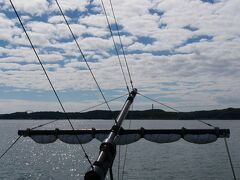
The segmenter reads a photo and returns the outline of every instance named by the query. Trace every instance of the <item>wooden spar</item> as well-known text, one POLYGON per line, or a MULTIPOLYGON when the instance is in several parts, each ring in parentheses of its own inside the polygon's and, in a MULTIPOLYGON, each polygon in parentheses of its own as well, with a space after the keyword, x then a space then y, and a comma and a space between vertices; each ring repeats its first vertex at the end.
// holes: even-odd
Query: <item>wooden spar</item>
MULTIPOLYGON (((180 137, 183 137, 188 134, 197 135, 207 134, 211 134, 215 135, 219 138, 229 138, 230 134, 230 130, 228 129, 221 129, 217 128, 211 129, 187 129, 183 127, 184 128, 178 129, 146 129, 142 127, 139 129, 126 129, 128 130, 122 129, 120 130, 119 135, 138 134, 142 136, 140 137, 144 137, 145 135, 154 134, 160 135, 165 134, 178 134, 182 136, 180 137)), ((21 136, 25 137, 29 136, 29 137, 37 135, 42 135, 46 136, 49 135, 53 135, 57 137, 60 135, 90 135, 94 138, 96 134, 101 134, 103 135, 111 133, 111 129, 99 129, 91 128, 93 129, 72 130, 61 130, 57 129, 53 130, 33 130, 29 129, 23 130, 18 130, 18 135, 21 136)))
POLYGON ((97 159, 93 164, 93 166, 85 175, 85 180, 104 180, 109 169, 111 168, 115 158, 116 152, 116 145, 118 138, 118 134, 121 129, 122 123, 125 118, 132 103, 137 93, 137 89, 133 89, 129 95, 123 107, 116 120, 116 124, 112 126, 111 131, 106 139, 101 143, 100 147, 100 151, 99 155, 97 159))

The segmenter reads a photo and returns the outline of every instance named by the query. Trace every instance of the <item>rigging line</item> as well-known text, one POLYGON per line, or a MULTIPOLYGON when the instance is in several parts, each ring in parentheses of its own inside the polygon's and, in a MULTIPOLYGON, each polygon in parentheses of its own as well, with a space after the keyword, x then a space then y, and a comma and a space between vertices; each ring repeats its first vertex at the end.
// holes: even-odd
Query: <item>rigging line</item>
POLYGON ((128 146, 127 144, 125 147, 125 152, 123 164, 122 174, 121 179, 123 180, 125 167, 126 163, 127 154, 128 146))
MULTIPOLYGON (((83 59, 87 66, 96 84, 98 88, 98 89, 100 92, 109 110, 112 112, 112 111, 103 93, 103 91, 102 91, 98 82, 96 79, 96 78, 93 73, 92 69, 90 68, 90 64, 89 66, 87 59, 86 61, 86 58, 81 49, 79 43, 78 43, 76 38, 66 18, 63 12, 61 7, 58 2, 58 0, 55 0, 56 3, 65 21, 66 25, 67 25, 70 32, 79 50, 80 54, 81 54, 83 59)), ((116 124, 116 120, 114 117, 115 122, 116 124)))
POLYGON ((125 152, 123 164, 122 174, 121 179, 123 180, 125 167, 126 163, 127 154, 128 146, 127 144, 125 147, 125 152))
MULTIPOLYGON (((137 93, 140 95, 152 101, 157 103, 170 109, 173 110, 178 113, 182 113, 180 111, 172 107, 158 101, 144 95, 140 93, 137 93)), ((195 119, 198 121, 206 125, 211 127, 216 128, 216 127, 209 123, 207 123, 201 120, 195 119)))
POLYGON ((142 94, 138 92, 138 94, 152 101, 157 103, 170 109, 175 111, 176 112, 180 113, 180 111, 176 109, 165 104, 153 99, 142 94))
POLYGON ((122 41, 120 33, 118 24, 116 18, 114 10, 112 3, 112 2, 113 1, 109 0, 110 2, 110 4, 113 15, 115 22, 116 27, 119 39, 119 43, 120 42, 123 55, 127 69, 130 82, 130 83, 132 87, 133 88, 134 88, 133 86, 133 82, 132 80, 130 71, 126 57, 125 51, 124 50, 122 41))
MULTIPOLYGON (((9 0, 19 21, 24 31, 31 46, 41 66, 43 71, 44 71, 45 76, 46 76, 51 87, 61 107, 73 131, 76 132, 73 130, 75 130, 69 118, 61 101, 51 81, 44 67, 40 58, 37 53, 35 48, 24 26, 18 13, 15 8, 14 3, 13 5, 12 0, 9 0)), ((78 136, 77 135, 76 133, 76 137, 79 142, 80 145, 85 156, 92 168, 93 168, 93 166, 84 148, 82 144, 80 144, 80 140, 78 136)))
POLYGON ((232 161, 231 156, 228 145, 226 138, 225 136, 224 139, 224 140, 227 153, 231 168, 234 179, 235 180, 237 180, 236 175, 234 169, 234 167, 232 161))
POLYGON ((122 176, 122 180, 123 180, 124 172, 127 158, 127 155, 128 145, 125 146, 125 151, 123 163, 122 176))
MULTIPOLYGON (((41 124, 30 129, 34 130, 32 129, 38 129, 36 128, 42 127, 49 124, 53 123, 60 120, 61 119, 56 119, 58 120, 53 120, 43 124, 41 124)), ((87 111, 87 110, 95 108, 104 104, 106 103, 104 102, 101 103, 93 106, 92 106, 80 111, 79 113, 81 113, 87 111)), ((108 103, 115 100, 119 99, 129 94, 124 94, 124 95, 114 98, 110 100, 108 100, 108 103)))
MULTIPOLYGON (((126 161, 127 156, 128 144, 125 146, 125 151, 123 165, 122 174, 121 179, 123 180, 124 174, 124 172, 126 161)), ((130 129, 132 121, 130 118, 129 122, 128 129, 130 129)), ((132 111, 133 109, 133 103, 132 105, 132 111)))
POLYGON ((110 179, 111 180, 113 180, 113 176, 112 165, 109 169, 110 179))
POLYGON ((118 145, 118 167, 117 174, 118 180, 120 180, 120 159, 121 153, 120 155, 121 151, 120 145, 118 145))
POLYGON ((210 124, 211 123, 206 123, 206 122, 198 119, 197 121, 198 121, 209 126, 216 128, 216 127, 210 124))
POLYGON ((7 153, 18 141, 22 136, 18 136, 8 148, 4 151, 0 157, 0 161, 4 156, 6 153, 7 155, 7 153))
MULTIPOLYGON (((101 103, 96 105, 85 109, 79 112, 84 112, 90 109, 92 109, 102 105, 106 103, 104 102, 101 103)), ((127 94, 129 93, 125 94, 121 96, 111 99, 107 101, 108 103, 114 101, 123 97, 127 95, 129 95, 127 94)))
POLYGON ((105 6, 103 0, 101 0, 102 7, 104 11, 105 16, 107 21, 108 26, 111 36, 115 49, 118 59, 119 63, 124 79, 126 86, 127 89, 129 93, 130 93, 130 92, 126 78, 123 68, 120 58, 120 57, 117 47, 113 34, 112 29, 110 25, 110 23, 107 15, 105 6))

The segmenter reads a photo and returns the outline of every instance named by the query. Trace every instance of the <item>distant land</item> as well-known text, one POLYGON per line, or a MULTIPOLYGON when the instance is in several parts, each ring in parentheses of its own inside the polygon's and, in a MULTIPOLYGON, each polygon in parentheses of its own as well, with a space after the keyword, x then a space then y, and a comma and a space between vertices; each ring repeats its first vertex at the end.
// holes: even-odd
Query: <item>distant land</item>
MULTIPOLYGON (((164 111, 160 109, 141 110, 129 111, 129 112, 126 118, 129 119, 143 120, 144 119, 167 120, 172 120, 179 119, 183 120, 200 119, 215 120, 213 119, 224 120, 240 120, 240 108, 226 108, 228 109, 212 110, 207 110, 187 112, 170 112, 164 111)), ((49 119, 66 119, 65 114, 61 112, 45 111, 39 112, 18 112, 7 114, 0 114, 0 119, 4 120, 5 119, 36 119, 40 120, 49 119)), ((93 110, 95 111, 90 111, 82 113, 78 112, 72 112, 66 113, 70 119, 112 119, 112 116, 116 117, 119 111, 112 111, 112 112, 104 110, 93 110)))

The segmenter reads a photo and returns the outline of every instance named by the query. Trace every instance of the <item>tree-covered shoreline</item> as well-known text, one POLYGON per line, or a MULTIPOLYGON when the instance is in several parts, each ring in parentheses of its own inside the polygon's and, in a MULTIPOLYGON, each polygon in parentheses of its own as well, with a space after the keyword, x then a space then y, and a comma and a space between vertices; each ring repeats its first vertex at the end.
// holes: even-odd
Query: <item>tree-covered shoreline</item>
MULTIPOLYGON (((129 111, 128 115, 126 119, 137 119, 141 120, 142 119, 171 120, 180 119, 184 120, 199 119, 207 119, 212 120, 216 119, 221 120, 240 120, 240 108, 226 108, 228 109, 214 110, 207 110, 187 112, 169 112, 159 109, 141 110, 129 111)), ((43 111, 39 112, 18 112, 7 114, 1 114, 0 119, 4 120, 11 119, 39 119, 37 120, 44 119, 66 119, 66 115, 64 113, 56 111, 57 112, 51 111, 43 111)), ((104 110, 93 110, 95 111, 90 111, 82 113, 78 112, 68 112, 67 114, 70 119, 111 119, 116 117, 119 111, 114 111, 112 112, 104 110)))

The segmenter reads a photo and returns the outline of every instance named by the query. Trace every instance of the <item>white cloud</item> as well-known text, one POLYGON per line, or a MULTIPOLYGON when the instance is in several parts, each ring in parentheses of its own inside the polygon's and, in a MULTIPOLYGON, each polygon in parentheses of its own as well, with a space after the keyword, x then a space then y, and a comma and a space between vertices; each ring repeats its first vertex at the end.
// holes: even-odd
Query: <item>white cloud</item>
MULTIPOLYGON (((13 0, 14 6, 15 6, 17 10, 33 15, 41 15, 46 12, 47 12, 49 4, 47 0, 36 0, 32 1, 24 0, 19 1, 17 0, 13 0)), ((2 2, 6 7, 7 8, 11 8, 10 2, 7 0, 2 0, 2 2)))
POLYGON ((0 28, 3 28, 10 27, 14 26, 14 24, 11 20, 7 18, 5 14, 1 13, 0 14, 0 23, 1 21, 0 28))
MULTIPOLYGON (((86 7, 90 2, 89 0, 70 0, 72 1, 64 0, 58 0, 59 3, 63 11, 72 11, 76 10, 81 11, 85 11, 87 10, 86 7)), ((54 10, 58 12, 59 11, 57 6, 54 0, 51 5, 51 10, 54 10)))
POLYGON ((91 15, 83 17, 80 17, 79 19, 79 23, 89 26, 97 27, 99 28, 103 28, 107 27, 107 22, 104 14, 98 14, 96 15, 91 15))
MULTIPOLYGON (((59 15, 55 16, 51 16, 48 18, 48 22, 51 23, 57 23, 55 24, 60 23, 64 23, 65 22, 63 17, 59 15)), ((70 18, 66 16, 65 16, 68 21, 70 20, 70 18)))
MULTIPOLYGON (((134 83, 141 91, 151 95, 160 94, 160 98, 176 107, 178 102, 183 106, 190 103, 202 102, 199 104, 217 104, 224 101, 230 104, 233 94, 239 91, 239 85, 240 50, 239 46, 240 38, 239 28, 240 4, 237 0, 220 1, 214 4, 188 0, 170 0, 166 1, 158 0, 151 1, 145 0, 121 0, 113 1, 123 43, 134 83), (153 41, 148 44, 140 39, 144 37, 153 41), (202 40, 201 36, 213 37, 211 40, 202 40), (170 83, 177 84, 172 87, 170 83)), ((70 89, 75 90, 84 90, 96 88, 93 81, 64 21, 58 10, 54 1, 34 1, 29 2, 23 1, 14 1, 16 7, 23 15, 24 23, 35 46, 57 90, 66 91, 70 89)), ((83 51, 101 86, 105 90, 122 91, 125 87, 121 72, 104 15, 102 11, 100 1, 76 0, 72 1, 58 0, 67 16, 73 31, 83 51), (88 5, 94 5, 94 13, 88 12, 88 5)), ((50 87, 25 36, 16 19, 8 17, 7 13, 10 7, 7 1, 1 1, 3 10, 0 14, 0 71, 1 77, 0 82, 1 86, 43 91, 50 90, 50 87)), ((114 23, 108 0, 104 1, 110 21, 114 23)), ((118 43, 116 30, 113 36, 118 43)), ((123 62, 124 67, 126 71, 125 63, 123 62)))

